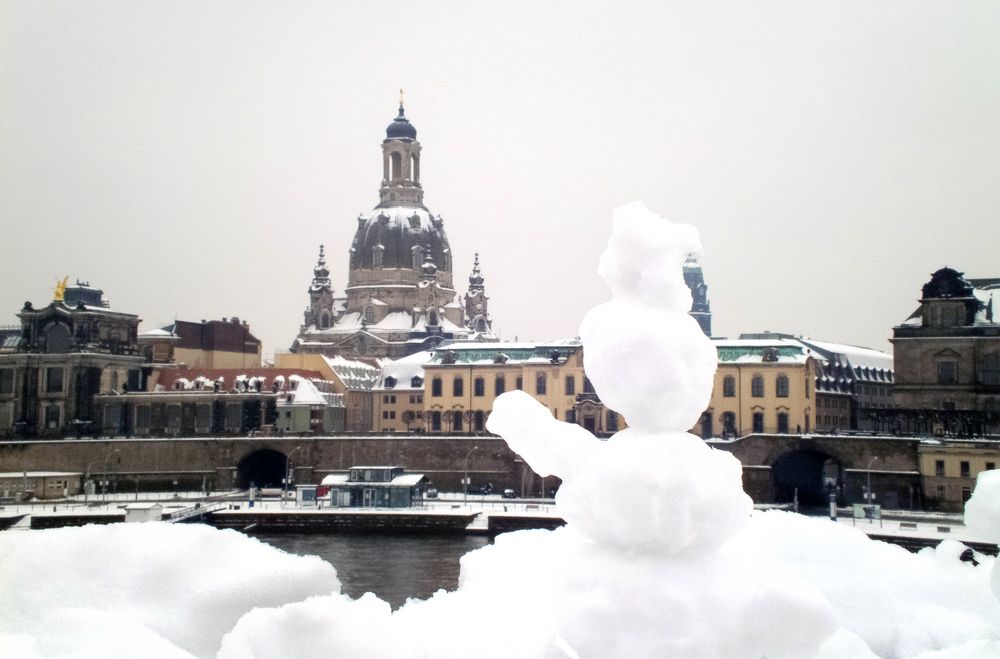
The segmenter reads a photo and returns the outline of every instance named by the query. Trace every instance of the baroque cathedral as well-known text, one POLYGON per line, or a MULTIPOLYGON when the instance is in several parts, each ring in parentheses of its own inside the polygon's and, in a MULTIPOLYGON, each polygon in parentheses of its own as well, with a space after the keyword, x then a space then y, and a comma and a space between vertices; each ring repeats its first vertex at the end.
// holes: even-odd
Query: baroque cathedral
POLYGON ((461 302, 452 282, 453 257, 440 215, 433 215, 424 205, 420 174, 421 145, 416 138, 416 130, 405 115, 401 99, 397 117, 388 125, 382 145, 383 171, 379 203, 372 211, 359 215, 355 234, 350 248, 348 284, 342 296, 335 296, 322 244, 308 291, 309 301, 298 336, 291 346, 292 353, 314 353, 351 358, 398 358, 439 345, 445 341, 497 341, 492 331, 483 276, 476 254, 467 293, 461 302))

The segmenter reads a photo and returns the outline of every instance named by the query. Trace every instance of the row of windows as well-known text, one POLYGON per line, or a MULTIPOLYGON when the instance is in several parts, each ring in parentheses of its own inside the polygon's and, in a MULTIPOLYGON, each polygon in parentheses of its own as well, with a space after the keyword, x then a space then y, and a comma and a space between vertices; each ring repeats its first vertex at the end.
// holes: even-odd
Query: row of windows
MULTIPOLYGON (((969 461, 960 461, 959 466, 959 477, 966 478, 971 478, 971 466, 969 461)), ((935 460, 935 476, 943 477, 947 475, 944 460, 935 460)), ((985 470, 988 471, 996 469, 996 463, 988 460, 985 464, 985 470)))
MULTIPOLYGON (((789 395, 789 380, 787 376, 783 374, 779 374, 775 380, 775 393, 778 398, 787 398, 789 395)), ((763 376, 759 375, 754 375, 751 379, 751 396, 757 398, 761 398, 765 397, 765 385, 763 376)), ((734 376, 728 375, 723 378, 723 397, 735 397, 736 393, 736 381, 734 376)))
MULTIPOLYGON (((980 383, 990 385, 1000 385, 1000 354, 990 353, 982 358, 977 378, 980 383)), ((937 361, 937 384, 957 384, 959 379, 957 359, 942 359, 937 361)))
MULTIPOLYGON (((722 425, 722 434, 731 436, 738 434, 736 413, 727 411, 721 415, 722 425)), ((777 412, 776 419, 776 432, 782 434, 790 433, 790 418, 788 412, 777 412)), ((759 411, 752 414, 752 433, 765 433, 765 414, 759 411)), ((713 420, 710 412, 702 415, 702 436, 706 438, 714 436, 713 420)), ((809 432, 809 420, 807 415, 805 432, 809 432)), ((801 428, 796 428, 796 432, 800 432, 801 428)))
MULTIPOLYGON (((535 380, 535 395, 546 395, 548 387, 548 379, 546 374, 538 373, 535 380)), ((486 382, 484 377, 476 377, 473 381, 473 396, 482 397, 486 395, 486 382)), ((459 397, 464 395, 464 377, 455 375, 452 382, 452 396, 459 397)), ((576 376, 567 374, 564 379, 564 393, 571 396, 576 394, 576 376)), ((443 383, 441 378, 433 378, 431 385, 431 396, 440 398, 443 394, 443 383)), ((494 395, 498 396, 506 391, 506 379, 501 374, 494 379, 494 395)), ((593 392, 593 388, 588 378, 584 377, 583 392, 593 392)), ((515 388, 519 390, 523 389, 523 378, 519 375, 515 381, 515 388)))

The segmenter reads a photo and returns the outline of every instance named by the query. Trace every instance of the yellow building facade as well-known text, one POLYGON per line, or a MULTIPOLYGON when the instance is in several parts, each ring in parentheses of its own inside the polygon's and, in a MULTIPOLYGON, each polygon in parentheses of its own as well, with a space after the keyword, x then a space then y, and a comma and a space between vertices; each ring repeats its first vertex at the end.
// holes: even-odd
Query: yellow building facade
POLYGON ((918 450, 920 469, 923 485, 925 505, 947 511, 962 511, 964 504, 973 494, 978 476, 981 472, 995 470, 1000 463, 1000 449, 993 443, 970 440, 955 440, 945 441, 934 440, 922 442, 918 450))
POLYGON ((737 437, 753 433, 774 433, 781 434, 811 432, 815 429, 815 394, 816 360, 802 344, 792 340, 777 339, 773 340, 719 340, 714 342, 718 352, 718 362, 710 405, 692 432, 705 438, 718 437, 737 437))
POLYGON ((576 340, 549 344, 505 343, 486 344, 476 343, 453 344, 438 350, 413 355, 384 366, 382 379, 373 391, 374 429, 384 432, 478 433, 486 432, 485 425, 497 396, 519 388, 528 393, 549 409, 554 418, 581 425, 595 434, 609 434, 625 427, 624 420, 616 413, 605 408, 598 398, 584 372, 582 345, 576 340))

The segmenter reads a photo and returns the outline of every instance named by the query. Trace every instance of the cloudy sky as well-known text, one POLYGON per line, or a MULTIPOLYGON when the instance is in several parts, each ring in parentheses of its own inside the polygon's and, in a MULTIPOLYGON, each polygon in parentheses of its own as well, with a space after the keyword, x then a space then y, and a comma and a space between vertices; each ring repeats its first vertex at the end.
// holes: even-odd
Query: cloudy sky
POLYGON ((456 282, 463 293, 475 250, 481 254, 495 326, 505 339, 544 340, 575 335, 583 312, 609 295, 595 271, 615 206, 638 199, 666 217, 696 224, 706 249, 703 260, 718 335, 771 329, 887 349, 891 328, 911 312, 929 273, 947 264, 973 277, 1000 276, 1000 3, 630 2, 365 2, 5 2, 0 3, 0 324, 14 323, 22 302, 47 303, 56 279, 68 275, 104 289, 115 308, 140 314, 144 329, 173 320, 238 316, 249 321, 268 353, 287 349, 297 332, 319 243, 327 245, 336 290, 346 285, 347 253, 359 213, 375 205, 381 177, 380 141, 395 111, 400 86, 423 148, 422 176, 428 208, 443 216, 455 257, 456 282))

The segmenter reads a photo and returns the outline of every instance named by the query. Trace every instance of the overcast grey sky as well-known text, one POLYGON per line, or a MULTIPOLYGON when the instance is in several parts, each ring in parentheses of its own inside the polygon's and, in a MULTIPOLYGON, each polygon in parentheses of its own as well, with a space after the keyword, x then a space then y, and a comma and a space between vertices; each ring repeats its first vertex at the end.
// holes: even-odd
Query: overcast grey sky
POLYGON ((347 253, 358 213, 375 206, 381 175, 380 141, 395 111, 400 86, 423 148, 422 177, 427 207, 443 216, 455 257, 456 284, 464 295, 474 250, 481 255, 495 326, 506 340, 572 337, 585 310, 609 297, 595 270, 616 205, 639 199, 663 216, 697 225, 705 246, 704 267, 718 335, 771 329, 887 349, 892 327, 910 314, 929 273, 947 264, 973 277, 999 276, 1000 2, 745 2, 262 3, 235 2, 0 2, 0 262, 0 323, 13 323, 24 300, 47 304, 57 277, 81 278, 103 289, 115 308, 140 314, 144 330, 170 320, 240 316, 264 340, 266 354, 287 349, 297 332, 319 243, 325 243, 337 293, 346 285, 347 253))

